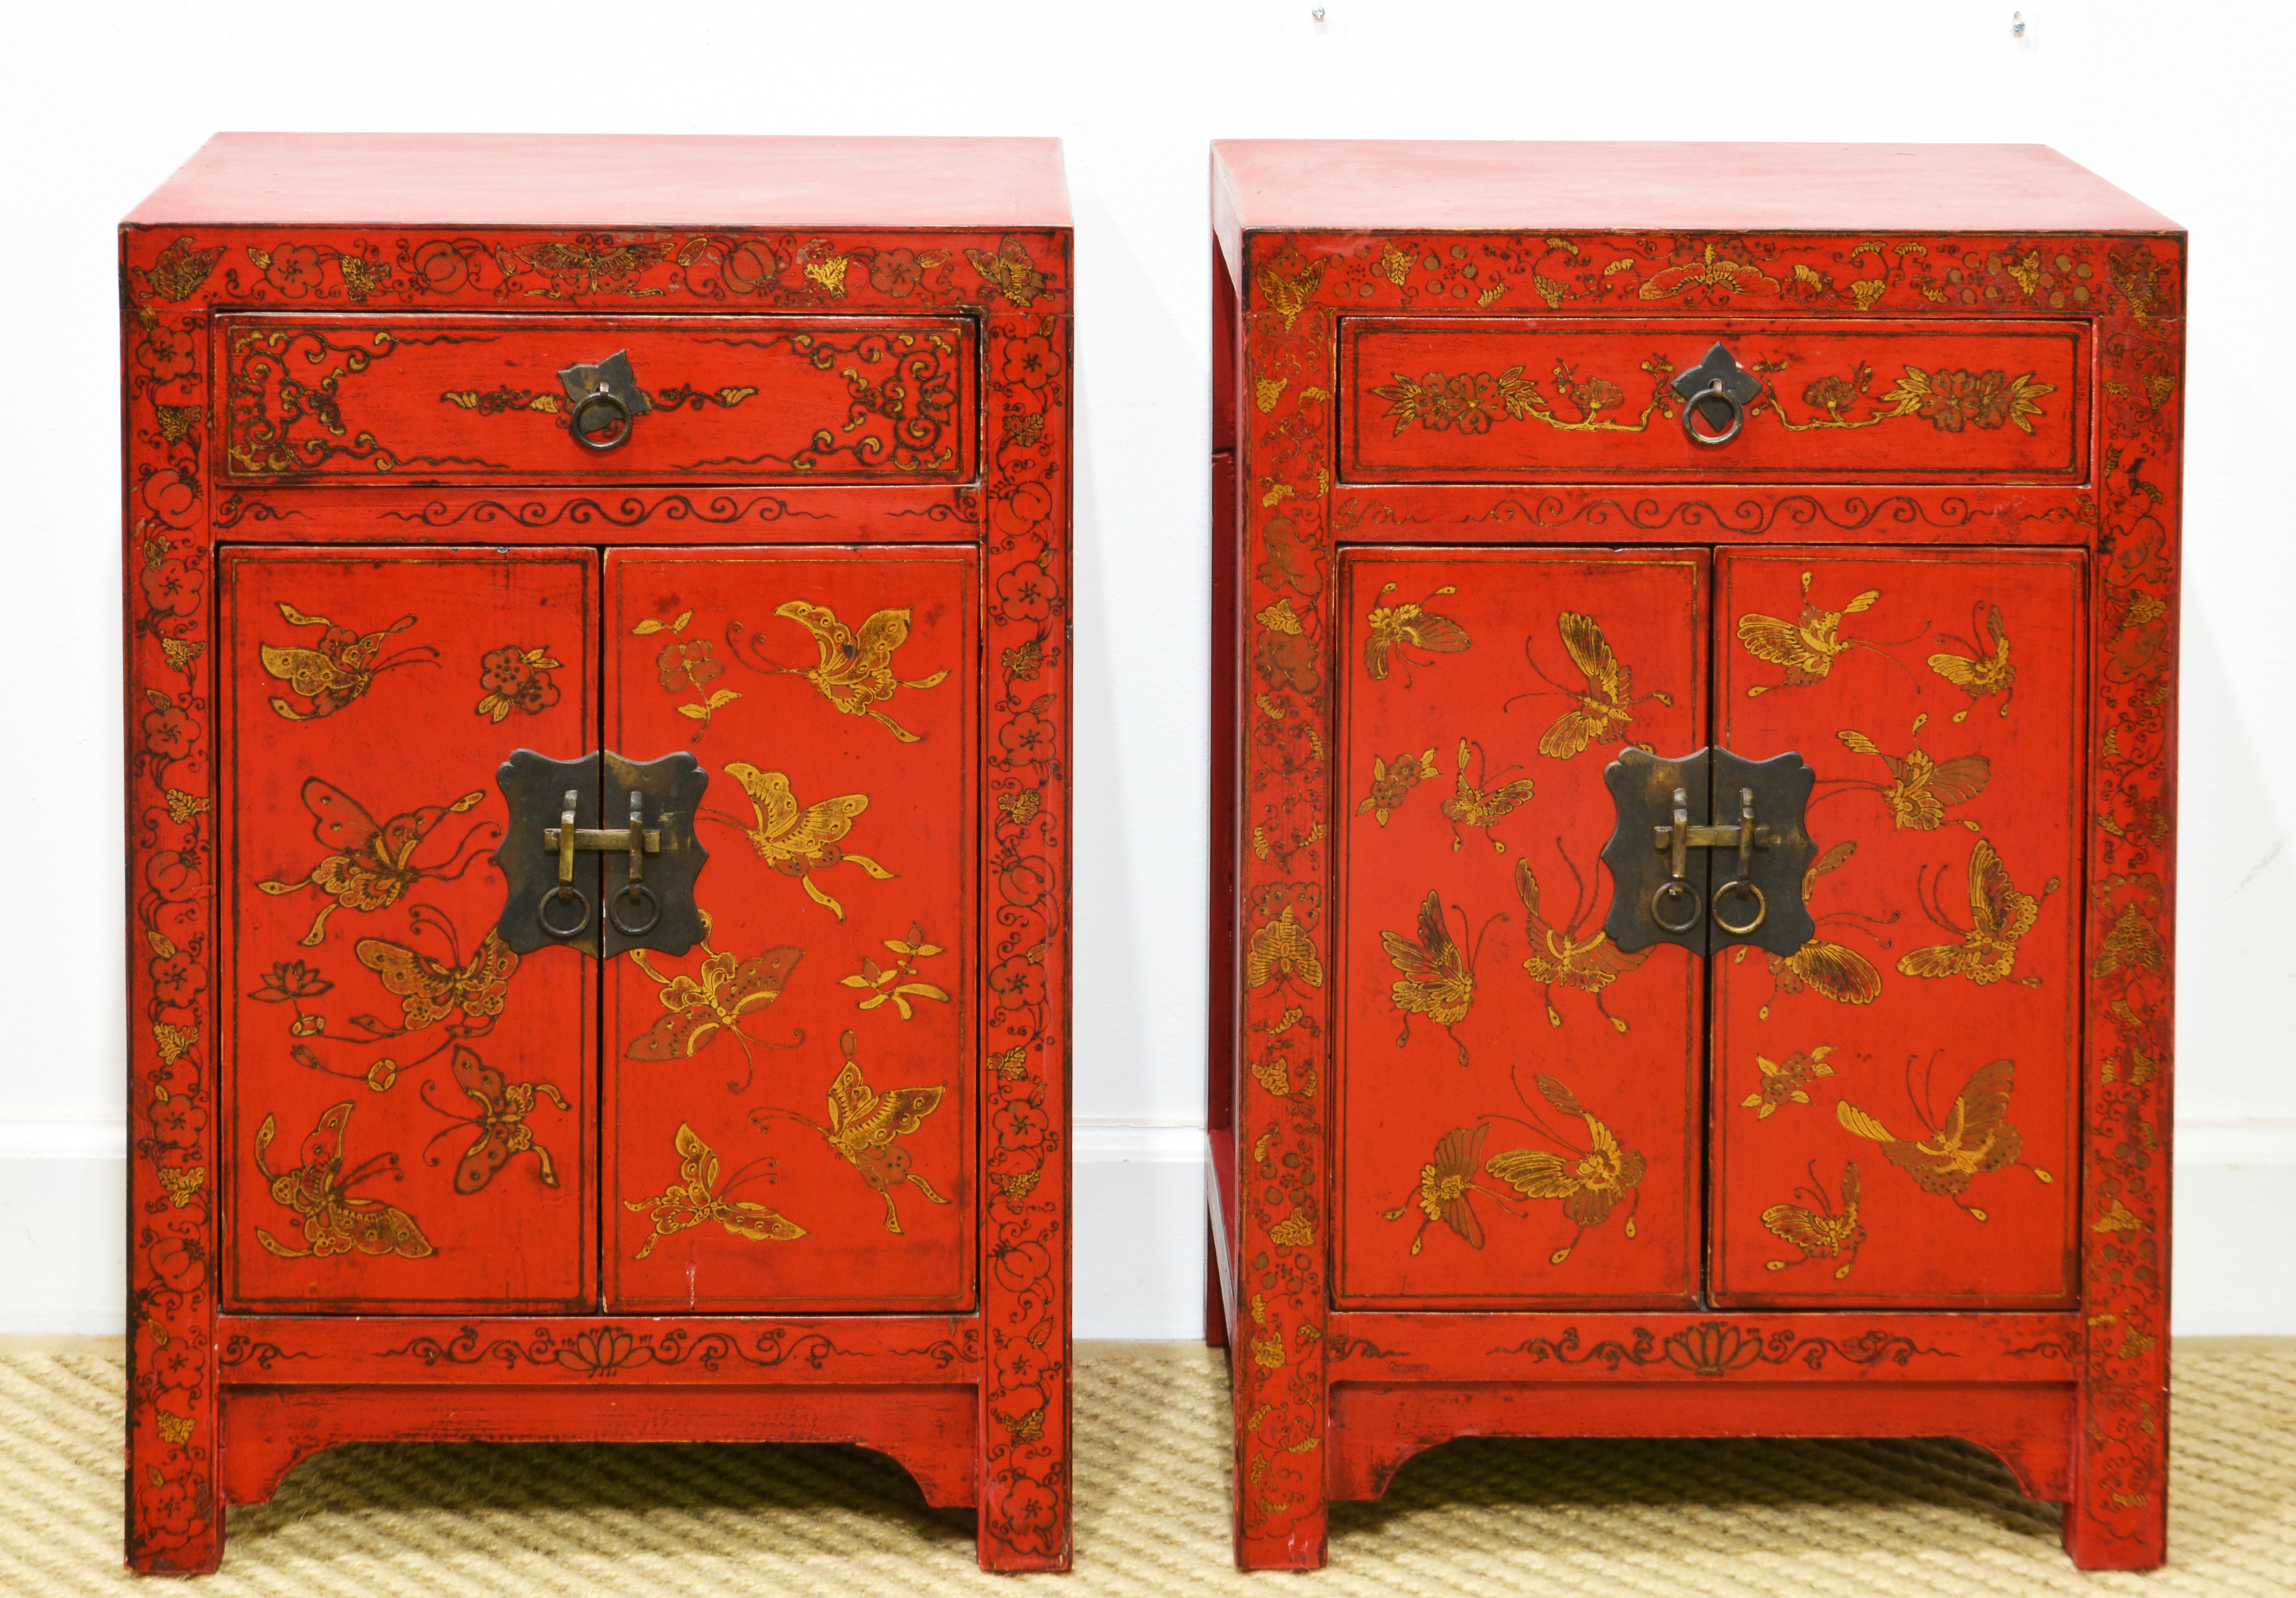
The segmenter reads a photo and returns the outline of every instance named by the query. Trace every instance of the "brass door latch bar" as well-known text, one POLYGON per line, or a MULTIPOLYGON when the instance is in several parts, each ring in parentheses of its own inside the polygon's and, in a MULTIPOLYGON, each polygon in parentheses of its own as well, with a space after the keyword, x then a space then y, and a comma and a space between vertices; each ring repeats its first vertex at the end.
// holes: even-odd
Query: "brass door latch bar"
POLYGON ((626 831, 584 829, 577 827, 579 790, 568 790, 563 795, 560 826, 544 829, 544 846, 558 855, 558 885, 545 896, 537 913, 545 930, 560 938, 580 933, 589 915, 589 903, 573 887, 577 852, 627 852, 627 882, 607 901, 606 914, 615 928, 627 937, 641 938, 660 922, 660 901, 643 882, 644 855, 660 852, 660 832, 643 827, 643 793, 629 794, 630 821, 626 831), (624 904, 636 904, 643 916, 624 917, 624 904), (559 917, 553 919, 553 905, 560 906, 559 917), (579 912, 568 919, 569 907, 579 912))
POLYGON ((700 939, 702 929, 692 890, 707 855, 693 836, 693 821, 709 779, 693 755, 679 752, 649 763, 633 762, 611 751, 598 751, 569 763, 522 750, 499 768, 498 782, 510 806, 510 823, 496 856, 510 886, 497 932, 513 951, 524 954, 555 942, 607 956, 637 947, 680 955, 700 939), (603 856, 625 856, 624 881, 609 895, 600 872, 603 856), (583 826, 585 815, 602 820, 609 814, 627 814, 626 826, 583 826))
POLYGON ((1669 941, 1705 955, 1737 943, 1751 943, 1788 955, 1813 936, 1816 928, 1800 897, 1800 877, 1816 854, 1801 820, 1816 775, 1796 753, 1753 763, 1726 750, 1709 749, 1673 761, 1629 750, 1604 773, 1617 806, 1618 829, 1601 854, 1613 878, 1614 897, 1604 929, 1623 953, 1669 941), (1714 886, 1717 853, 1735 854, 1735 873, 1714 886), (1734 796, 1734 822, 1723 819, 1734 796), (1652 848, 1639 847, 1636 834, 1652 839, 1652 848), (1698 811, 1710 814, 1706 823, 1691 820, 1698 811))

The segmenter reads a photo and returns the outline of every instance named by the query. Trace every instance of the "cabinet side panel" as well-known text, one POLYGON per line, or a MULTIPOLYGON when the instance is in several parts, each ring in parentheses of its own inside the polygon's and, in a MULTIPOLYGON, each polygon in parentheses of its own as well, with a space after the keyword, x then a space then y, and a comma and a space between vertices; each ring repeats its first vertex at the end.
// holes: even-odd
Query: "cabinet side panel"
POLYGON ((685 955, 632 955, 608 969, 609 1302, 614 1308, 742 1311, 964 1309, 972 1305, 978 1014, 973 1004, 979 681, 978 557, 969 546, 920 549, 615 552, 608 560, 608 745, 634 760, 690 749, 710 775, 695 830, 709 856, 695 890, 709 935, 685 955))
POLYGON ((1818 933, 1791 958, 1741 950, 1717 963, 1713 1284, 1718 1301, 1741 1305, 2054 1307, 2072 1303, 2078 1284, 2074 1166, 2079 1119, 2080 811, 2087 556, 2079 551, 1851 553, 1788 549, 1723 555, 1718 567, 1718 742, 1752 759, 1797 750, 1817 772, 1808 828, 1820 852, 1804 889, 1818 933))
MULTIPOLYGON (((1339 832, 1336 1301, 1345 1307, 1689 1304, 1698 1291, 1703 988, 1695 960, 1670 944, 1621 955, 1604 933, 1611 877, 1597 856, 1619 824, 1603 767, 1630 745, 1680 756, 1705 743, 1707 558, 1702 551, 1577 551, 1345 550, 1341 560, 1339 832)), ((1288 1051, 1276 1043, 1255 1069, 1281 1073, 1288 1051)))
POLYGON ((595 1303, 592 1209, 595 999, 594 963, 563 947, 515 955, 496 935, 505 884, 491 856, 508 819, 495 771, 518 748, 571 760, 595 745, 596 556, 586 551, 410 552, 226 551, 221 569, 226 925, 225 1253, 232 1307, 306 1311, 579 1308, 595 1303))

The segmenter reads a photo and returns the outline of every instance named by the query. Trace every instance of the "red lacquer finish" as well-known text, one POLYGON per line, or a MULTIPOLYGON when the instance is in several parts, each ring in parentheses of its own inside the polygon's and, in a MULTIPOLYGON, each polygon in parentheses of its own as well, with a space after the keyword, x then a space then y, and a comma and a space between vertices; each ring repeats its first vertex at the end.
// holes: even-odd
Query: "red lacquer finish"
POLYGON ((1207 1334, 1233 1345, 1237 1557, 1248 1568, 1319 1565, 1330 1500, 1375 1495, 1410 1454, 1455 1435, 1964 1435, 2002 1455, 2033 1495, 2065 1503, 2065 1545, 2084 1568, 2149 1568, 2163 1557, 2175 659, 2183 238, 2171 224, 2049 152, 2023 148, 1300 143, 1218 145, 1212 172, 1220 343, 1216 531, 1216 760, 1234 871, 1218 873, 1210 1196, 1218 1278, 1207 1334), (1804 896, 1818 932, 1792 955, 1619 950, 1602 937, 1612 882, 1593 858, 1618 820, 1600 772, 1628 743, 1673 756, 1710 742, 1754 759, 1798 751, 1816 773, 1804 896), (1736 439, 1689 440, 1669 381, 1720 341, 1761 384, 1736 439))
POLYGON ((1069 1562, 1068 681, 1070 249, 1055 146, 1045 142, 337 139, 220 138, 123 227, 132 1037, 128 1562, 152 1572, 215 1569, 226 1504, 264 1496, 298 1458, 356 1438, 852 1439, 900 1459, 936 1504, 977 1505, 984 1567, 1060 1569, 1069 1562), (707 947, 600 963, 562 947, 514 956, 491 934, 505 890, 492 852, 508 820, 495 767, 518 748, 566 759, 604 746, 639 760, 690 750, 711 774, 700 832, 707 947), (651 405, 621 449, 584 451, 557 371, 627 349, 651 405))
POLYGON ((977 840, 978 556, 970 545, 834 550, 615 552, 607 561, 608 744, 618 749, 691 749, 713 774, 697 831, 711 858, 699 901, 712 922, 707 948, 617 961, 609 971, 606 1185, 613 1196, 605 1303, 618 1311, 970 1309, 973 1299, 978 1078, 977 840), (677 1176, 679 1127, 698 1135, 724 1165, 723 1191, 767 1206, 803 1236, 758 1238, 717 1225, 665 1232, 650 1204, 677 1176), (886 655, 888 696, 828 695, 808 676, 840 636, 877 619, 877 642, 905 633, 886 655))
MULTIPOLYGON (((217 319, 223 356, 215 406, 225 424, 220 476, 236 486, 287 483, 670 482, 674 483, 960 482, 972 479, 978 351, 972 324, 964 318, 793 317, 769 329, 743 319, 260 315, 217 319), (584 448, 572 433, 577 405, 559 373, 622 354, 649 407, 633 419, 627 441, 607 453, 584 448)), ((601 432, 615 417, 603 409, 584 418, 586 431, 601 432)))
POLYGON ((218 819, 231 929, 217 964, 231 1016, 221 1108, 225 1274, 233 1309, 384 1311, 580 1308, 596 1301, 595 964, 564 948, 513 955, 496 934, 504 887, 489 859, 507 818, 495 769, 521 746, 570 760, 594 746, 598 622, 596 557, 590 550, 318 552, 238 548, 221 556, 218 590, 226 740, 218 819), (525 675, 501 718, 478 709, 509 657, 525 675))

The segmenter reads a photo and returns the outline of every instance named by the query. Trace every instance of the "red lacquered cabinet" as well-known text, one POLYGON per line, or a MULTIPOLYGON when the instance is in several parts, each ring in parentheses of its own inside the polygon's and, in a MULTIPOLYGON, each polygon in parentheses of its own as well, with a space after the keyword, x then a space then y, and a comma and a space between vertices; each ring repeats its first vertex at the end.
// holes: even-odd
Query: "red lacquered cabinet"
POLYGON ((1963 1436, 2001 1455, 2033 1497, 2062 1503, 2065 1546, 2084 1568, 2150 1568, 2164 1555, 2174 727, 2185 237, 2173 223, 2040 148, 1256 143, 1214 147, 1214 780, 1209 1338, 1231 1350, 1236 1557, 1247 1568, 1320 1565, 1330 1501, 1375 1497, 1414 1453, 1457 1435, 1963 1436))
POLYGON ((122 226, 131 1060, 128 1562, 144 1571, 215 1569, 226 1504, 259 1500, 312 1452, 365 1439, 848 1440, 890 1454, 938 1506, 976 1506, 984 1567, 1061 1569, 1070 1562, 1067 810, 1070 241, 1057 144, 1027 141, 225 136, 215 140, 122 226))

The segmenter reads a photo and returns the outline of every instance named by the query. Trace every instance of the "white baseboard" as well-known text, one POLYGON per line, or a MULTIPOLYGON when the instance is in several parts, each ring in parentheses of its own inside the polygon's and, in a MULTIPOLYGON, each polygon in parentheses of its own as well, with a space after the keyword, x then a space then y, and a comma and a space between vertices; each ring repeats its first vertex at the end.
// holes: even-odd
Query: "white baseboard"
MULTIPOLYGON (((1076 1334, 1079 1339, 1193 1340, 1201 1335, 1204 1220, 1201 1128, 1176 1123, 1081 1119, 1073 1129, 1076 1334)), ((0 1120, 0 1334, 119 1335, 124 1329, 124 1125, 115 1120, 0 1120)), ((2183 1335, 2296 1335, 2296 1277, 2258 1269, 2252 1240, 2296 1227, 2296 1122, 2223 1118, 2180 1124, 2177 1131, 2176 1240, 2173 1278, 2174 1330, 2183 1335)))

